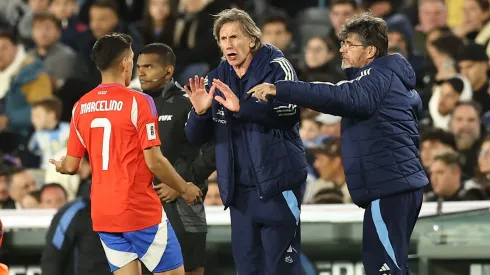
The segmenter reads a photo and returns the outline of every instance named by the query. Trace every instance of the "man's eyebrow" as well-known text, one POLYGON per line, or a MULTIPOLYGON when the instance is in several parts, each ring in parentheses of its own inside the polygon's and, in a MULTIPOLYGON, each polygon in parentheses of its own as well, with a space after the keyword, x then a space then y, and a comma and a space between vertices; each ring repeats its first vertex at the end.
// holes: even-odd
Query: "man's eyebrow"
POLYGON ((144 67, 153 66, 153 64, 137 64, 137 67, 144 67))

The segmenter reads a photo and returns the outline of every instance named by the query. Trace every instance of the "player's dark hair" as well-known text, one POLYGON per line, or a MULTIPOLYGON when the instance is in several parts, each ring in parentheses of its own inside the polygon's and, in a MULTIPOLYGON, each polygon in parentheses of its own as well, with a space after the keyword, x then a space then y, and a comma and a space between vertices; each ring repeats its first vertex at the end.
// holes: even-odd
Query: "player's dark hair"
POLYGON ((66 190, 61 184, 57 183, 46 183, 48 184, 44 184, 39 191, 41 196, 44 191, 50 188, 57 188, 63 191, 65 198, 68 199, 68 194, 66 190))
POLYGON ((93 47, 92 52, 92 59, 95 63, 97 67, 100 71, 104 71, 108 69, 114 65, 120 59, 123 54, 130 49, 133 40, 131 36, 125 34, 119 33, 113 33, 106 35, 99 39, 97 41, 93 47))
POLYGON ((362 45, 365 47, 369 46, 373 46, 377 49, 376 54, 376 58, 382 57, 388 54, 388 28, 386 23, 383 19, 375 17, 371 13, 367 12, 363 12, 354 16, 346 22, 339 33, 339 37, 340 41, 344 41, 349 35, 354 34, 358 36, 362 45))
POLYGON ((1 28, 0 31, 0 38, 4 38, 10 40, 13 44, 17 45, 18 43, 18 36, 14 29, 10 28, 1 28))
POLYGON ((445 131, 439 128, 431 128, 421 134, 421 142, 430 141, 437 141, 441 143, 451 147, 452 149, 457 150, 456 142, 454 136, 451 132, 445 131))
POLYGON ((48 12, 37 12, 39 13, 35 13, 33 18, 32 25, 33 23, 33 27, 36 22, 47 21, 51 21, 61 32, 62 28, 62 24, 61 21, 57 19, 54 15, 48 12))
POLYGON ((433 162, 438 161, 440 161, 444 163, 448 166, 458 166, 460 169, 462 165, 461 155, 456 152, 445 152, 435 156, 433 162))
POLYGON ((333 7, 337 5, 344 5, 346 4, 351 5, 354 10, 356 10, 358 7, 357 2, 354 0, 332 0, 331 4, 330 5, 330 9, 331 11, 333 7))
POLYGON ((32 108, 37 107, 41 107, 45 109, 47 110, 45 111, 50 111, 54 112, 57 120, 60 120, 62 113, 62 111, 63 105, 61 100, 55 96, 51 96, 53 97, 49 97, 41 99, 37 101, 32 104, 32 108))
POLYGON ((119 16, 119 7, 117 2, 113 0, 95 0, 91 6, 89 7, 92 8, 106 8, 111 10, 119 16))
POLYGON ((175 66, 176 60, 176 56, 171 47, 165 44, 161 43, 154 43, 147 45, 140 51, 140 55, 143 54, 154 54, 158 55, 163 65, 168 65, 176 67, 175 66))

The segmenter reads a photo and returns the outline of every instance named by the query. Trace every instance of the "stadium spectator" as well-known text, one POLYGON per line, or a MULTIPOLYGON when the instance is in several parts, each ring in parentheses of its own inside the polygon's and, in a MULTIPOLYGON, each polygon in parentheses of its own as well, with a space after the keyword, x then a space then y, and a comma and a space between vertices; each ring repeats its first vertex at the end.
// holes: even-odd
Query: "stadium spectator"
POLYGON ((61 116, 62 106, 62 102, 55 96, 42 99, 33 103, 31 115, 31 120, 35 131, 31 137, 28 146, 29 150, 37 155, 41 156, 40 168, 44 170, 53 168, 48 160, 53 158, 62 151, 66 151, 67 144, 70 128, 69 123, 59 121, 61 116))
POLYGON ((470 178, 473 177, 477 163, 477 158, 482 136, 482 127, 480 118, 481 110, 479 103, 472 101, 467 102, 460 102, 454 107, 449 125, 449 129, 455 137, 458 152, 463 156, 462 163, 462 168, 464 175, 470 178))
POLYGON ((68 196, 67 192, 63 186, 57 183, 47 183, 42 186, 40 190, 40 204, 41 208, 46 209, 59 209, 66 204, 68 200, 68 196))
POLYGON ((406 15, 398 12, 398 10, 400 7, 397 0, 363 0, 362 3, 366 11, 370 11, 373 15, 381 18, 385 20, 388 25, 394 24, 398 25, 400 29, 403 29, 403 33, 405 33, 407 41, 412 41, 413 37, 414 29, 410 21, 406 15))
POLYGON ((182 3, 184 7, 184 13, 177 19, 174 38, 173 49, 177 57, 175 77, 178 82, 184 84, 188 83, 189 78, 195 75, 203 76, 212 68, 218 65, 220 61, 220 53, 212 34, 213 24, 213 15, 218 13, 229 6, 227 2, 218 0, 214 1, 209 1, 183 0, 182 3))
POLYGON ((430 170, 429 169, 433 161, 435 156, 444 152, 457 150, 455 138, 452 133, 443 130, 439 128, 431 128, 421 134, 420 158, 423 166, 426 170, 426 173, 429 175, 430 170))
POLYGON ((429 192, 425 197, 426 201, 437 201, 439 197, 442 198, 446 201, 485 200, 486 198, 482 186, 470 181, 464 181, 463 183, 460 159, 459 153, 454 152, 445 152, 435 157, 433 162, 430 167, 430 171, 431 183, 433 191, 429 192))
POLYGON ((261 39, 263 43, 266 43, 274 46, 281 50, 285 56, 293 65, 293 67, 297 67, 298 63, 297 57, 295 54, 296 50, 295 45, 293 38, 293 32, 291 24, 291 20, 286 13, 279 10, 274 10, 267 12, 264 16, 263 24, 261 29, 262 35, 261 39))
POLYGON ((124 22, 120 17, 120 12, 118 2, 115 0, 94 0, 90 7, 90 20, 89 25, 90 31, 78 38, 81 55, 81 61, 83 61, 83 78, 91 84, 92 88, 99 84, 101 80, 101 76, 93 60, 90 58, 92 49, 97 39, 99 39, 105 35, 114 32, 124 33, 130 35, 133 39, 132 50, 138 54, 143 46, 142 41, 137 28, 130 23, 124 22))
POLYGON ((484 140, 480 148, 478 158, 478 164, 476 173, 473 179, 474 182, 481 185, 484 188, 487 198, 490 198, 490 134, 484 140))
POLYGON ((330 20, 332 25, 332 29, 328 36, 332 43, 335 48, 334 52, 337 56, 341 56, 338 52, 340 45, 340 41, 338 35, 340 31, 342 26, 344 25, 346 21, 358 12, 358 6, 356 0, 332 0, 330 6, 330 20))
POLYGON ((216 17, 213 30, 214 36, 225 58, 218 67, 207 75, 206 80, 197 76, 189 81, 191 88, 185 87, 194 108, 190 113, 186 126, 186 135, 191 143, 200 144, 212 140, 216 142, 216 161, 220 194, 225 206, 230 207, 232 234, 232 250, 238 274, 299 274, 301 267, 299 253, 293 252, 300 250, 300 231, 299 222, 301 189, 304 185, 307 174, 305 153, 298 131, 299 113, 295 105, 275 101, 270 104, 262 104, 254 97, 247 95, 247 91, 257 84, 264 82, 274 82, 285 79, 297 80, 294 69, 278 48, 262 43, 260 30, 247 13, 238 9, 227 9, 219 13, 216 17), (285 257, 291 258, 291 261, 284 261, 285 257))
MULTIPOLYGON (((153 98, 159 118, 158 127, 159 135, 162 144, 160 148, 162 152, 182 178, 197 185, 204 193, 207 188, 207 179, 216 168, 214 143, 209 143, 200 147, 189 144, 185 136, 185 125, 192 106, 182 86, 173 79, 173 75, 175 68, 176 57, 172 49, 167 45, 155 42, 144 47, 139 55, 137 64, 141 86, 144 92, 153 98)), ((204 269, 206 250, 206 239, 207 225, 203 202, 190 206, 181 198, 178 192, 159 180, 154 180, 154 187, 162 203, 168 218, 174 229, 181 246, 184 262, 184 267, 187 275, 204 275, 204 269)), ((144 274, 149 274, 149 271, 145 270, 144 274)))
POLYGON ((483 46, 476 44, 467 44, 464 48, 462 52, 458 57, 458 64, 461 74, 466 77, 471 85, 473 92, 472 98, 482 105, 482 114, 490 110, 489 74, 489 56, 485 53, 485 49, 483 46))
POLYGON ((457 77, 453 77, 451 78, 442 80, 436 88, 434 94, 429 103, 429 111, 433 127, 442 129, 446 131, 449 130, 449 123, 451 115, 450 114, 455 106, 459 101, 467 101, 472 98, 470 98, 470 89, 464 89, 464 82, 461 78, 457 77))
POLYGON ((10 26, 17 26, 19 21, 20 21, 25 14, 29 12, 30 8, 26 2, 28 1, 18 0, 9 0, 7 1, 0 1, 0 18, 4 18, 5 22, 10 26))
POLYGON ((31 191, 22 199, 20 204, 21 204, 22 209, 36 209, 40 208, 41 199, 40 194, 41 194, 40 190, 33 190, 35 191, 31 191))
POLYGON ((77 43, 78 36, 88 31, 88 26, 80 21, 76 13, 79 5, 77 0, 51 0, 49 7, 49 12, 53 14, 61 23, 61 35, 60 42, 71 48, 76 51, 79 51, 77 43))
POLYGON ((43 274, 58 275, 66 275, 70 274, 85 275, 112 275, 98 234, 94 232, 92 228, 91 209, 90 194, 91 184, 84 186, 80 191, 81 197, 76 200, 65 205, 55 214, 48 229, 46 237, 46 244, 43 251, 41 259, 41 268, 43 274))
POLYGON ((476 41, 477 36, 485 48, 488 44, 490 37, 489 31, 483 32, 481 31, 490 27, 490 12, 489 8, 490 4, 488 0, 463 0, 463 17, 460 25, 454 28, 455 34, 470 41, 476 41))
POLYGON ((15 202, 15 209, 22 209, 21 202, 24 197, 31 191, 33 191, 37 189, 36 183, 31 174, 25 169, 19 168, 12 172, 7 181, 9 189, 9 195, 11 199, 15 202))
POLYGON ((409 34, 402 24, 396 22, 388 25, 388 54, 398 53, 405 57, 409 61, 416 73, 422 68, 424 58, 413 50, 413 41, 409 39, 409 34))
POLYGON ((7 165, 2 162, 0 162, 0 209, 15 209, 15 201, 12 200, 9 195, 9 190, 8 183, 9 177, 12 171, 12 169, 7 165))
POLYGON ((47 12, 49 7, 49 0, 27 0, 28 5, 29 9, 25 15, 22 18, 19 23, 17 28, 19 36, 28 47, 32 46, 32 36, 33 20, 36 13, 47 12))
POLYGON ((315 120, 315 118, 311 117, 301 118, 299 133, 304 146, 306 147, 315 145, 317 139, 320 134, 320 123, 315 120))
POLYGON ((0 131, 9 130, 21 135, 26 138, 31 126, 31 104, 37 100, 52 94, 52 86, 49 76, 46 74, 41 61, 32 56, 27 55, 23 45, 19 44, 17 39, 11 30, 1 29, 0 32, 0 131))
POLYGON ((33 25, 32 36, 35 46, 32 50, 28 51, 29 54, 33 55, 43 61, 44 68, 53 81, 54 90, 56 90, 63 85, 66 79, 73 76, 76 69, 76 63, 77 55, 71 48, 63 44, 59 41, 62 29, 60 21, 53 15, 49 13, 35 13, 33 20, 33 25))
POLYGON ((324 137, 340 137, 341 133, 341 117, 328 114, 320 114, 315 118, 317 122, 321 123, 320 130, 320 134, 324 137))
POLYGON ((337 83, 342 80, 346 79, 346 77, 339 65, 339 60, 336 49, 329 37, 312 37, 307 43, 304 54, 304 65, 301 72, 301 76, 302 80, 311 82, 312 81, 317 81, 337 83))
POLYGON ((442 27, 447 25, 447 9, 444 0, 418 0, 418 12, 419 24, 415 28, 414 36, 413 41, 414 51, 422 54, 426 53, 426 37, 429 32, 435 28, 442 27))
POLYGON ((176 23, 175 15, 171 13, 171 0, 148 0, 145 4, 145 9, 143 19, 138 25, 139 31, 141 34, 143 40, 143 44, 146 45, 153 43, 163 43, 172 46, 174 42, 175 23, 176 23))
POLYGON ((208 190, 204 201, 204 205, 209 206, 223 206, 223 204, 220 196, 218 184, 216 178, 210 178, 208 181, 208 190))
POLYGON ((322 197, 329 193, 324 190, 329 190, 336 194, 336 190, 340 191, 341 197, 342 199, 340 203, 352 203, 351 197, 347 188, 344 171, 341 158, 341 145, 339 137, 334 137, 332 138, 326 138, 317 146, 308 148, 308 150, 314 154, 315 158, 314 166, 319 175, 319 179, 307 186, 303 200, 306 203, 315 203, 318 194, 322 192, 322 197))

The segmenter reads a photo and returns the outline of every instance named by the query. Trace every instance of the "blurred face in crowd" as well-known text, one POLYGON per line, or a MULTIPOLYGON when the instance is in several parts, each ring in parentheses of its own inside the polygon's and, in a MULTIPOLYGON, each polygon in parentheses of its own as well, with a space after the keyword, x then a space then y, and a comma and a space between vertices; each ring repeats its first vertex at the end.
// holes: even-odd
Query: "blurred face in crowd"
POLYGON ((315 160, 313 165, 318 172, 321 179, 327 181, 335 180, 342 167, 342 165, 340 157, 331 157, 326 154, 322 153, 319 153, 315 154, 315 160))
POLYGON ((51 187, 44 189, 42 193, 41 194, 41 208, 48 209, 58 209, 65 205, 67 201, 67 199, 63 190, 57 187, 51 187))
POLYGON ((46 11, 48 8, 49 4, 49 0, 28 0, 29 7, 35 12, 39 12, 46 11))
POLYGON ((55 23, 50 20, 38 20, 33 23, 32 37, 37 47, 42 48, 48 48, 56 43, 60 39, 61 35, 61 30, 59 30, 55 23))
POLYGON ((111 32, 114 30, 119 22, 118 16, 115 11, 109 8, 94 6, 90 8, 90 28, 95 38, 98 39, 111 32))
POLYGON ((480 123, 480 119, 476 110, 472 106, 466 105, 461 105, 454 109, 450 123, 450 130, 455 136, 457 143, 458 149, 462 150, 470 148, 480 137, 481 132, 480 123))
POLYGON ((445 144, 438 140, 426 140, 422 142, 421 147, 420 153, 421 159, 423 165, 426 169, 430 168, 431 165, 435 156, 442 153, 451 151, 455 151, 450 146, 445 144))
POLYGON ((33 108, 32 107, 31 116, 31 121, 33 125, 35 130, 43 130, 48 129, 48 126, 52 124, 52 122, 56 120, 56 116, 54 111, 49 111, 45 108, 41 106, 37 106, 33 108))
POLYGON ((239 67, 243 65, 246 61, 251 61, 252 57, 252 49, 255 45, 255 41, 245 33, 243 29, 238 22, 231 22, 223 25, 219 32, 219 42, 220 48, 229 64, 235 67, 239 67))
POLYGON ((287 30, 286 25, 282 22, 271 22, 264 25, 262 31, 262 42, 270 44, 275 46, 282 51, 286 50, 292 39, 292 34, 287 30))
POLYGON ((433 61, 434 63, 437 58, 438 51, 436 49, 433 45, 432 43, 443 35, 442 34, 440 31, 433 31, 429 33, 426 38, 426 46, 427 52, 432 61, 433 61))
POLYGON ((436 195, 442 197, 449 197, 453 195, 457 191, 460 186, 461 182, 461 169, 455 165, 448 165, 442 161, 438 160, 431 165, 430 170, 430 179, 432 187, 436 195))
POLYGON ((421 30, 423 32, 427 32, 436 27, 440 27, 446 25, 447 21, 447 11, 445 5, 443 1, 425 1, 420 4, 418 9, 419 13, 419 18, 421 30))
POLYGON ((10 40, 6 38, 0 37, 0 71, 4 70, 12 63, 16 56, 18 47, 10 40))
POLYGON ((340 50, 342 57, 342 68, 359 68, 363 67, 369 63, 371 59, 373 59, 376 52, 375 47, 371 46, 364 47, 362 44, 360 39, 357 34, 351 34, 346 37, 346 39, 340 43, 342 43, 340 50))
POLYGON ((460 95, 453 87, 453 86, 448 83, 443 83, 440 87, 440 97, 439 101, 438 110, 441 115, 447 115, 454 107, 458 101, 460 97, 460 95))
POLYGON ((206 1, 204 0, 184 0, 184 8, 186 12, 191 13, 196 13, 200 11, 205 7, 206 1))
POLYGON ((167 18, 170 14, 170 4, 169 0, 150 0, 149 3, 149 13, 154 22, 155 21, 160 22, 166 20, 167 18))
POLYGON ((301 139, 307 141, 311 141, 315 139, 319 134, 320 132, 318 123, 312 119, 302 119, 301 124, 300 131, 299 131, 301 139))
POLYGON ((162 61, 158 54, 140 54, 138 57, 137 64, 139 79, 141 84, 141 88, 146 91, 161 88, 172 76, 173 70, 173 66, 165 66, 162 61))
POLYGON ((485 173, 490 173, 490 141, 485 141, 481 146, 479 155, 478 159, 478 163, 480 172, 485 173))
POLYGON ((50 5, 49 10, 52 14, 58 18, 58 20, 62 20, 70 18, 75 12, 77 8, 77 5, 76 0, 53 0, 50 5))
POLYGON ((308 68, 317 68, 325 64, 329 61, 334 57, 334 52, 333 54, 332 49, 328 49, 326 43, 322 39, 318 37, 314 37, 308 41, 305 51, 305 63, 308 68))
POLYGON ((35 209, 39 208, 40 204, 34 197, 29 194, 27 194, 21 201, 20 203, 23 209, 35 209))
POLYGON ((466 77, 469 81, 471 85, 473 90, 478 90, 488 81, 488 77, 487 73, 489 66, 487 62, 465 60, 458 63, 460 70, 461 74, 466 77))
POLYGON ((336 4, 331 7, 330 18, 331 23, 334 30, 337 35, 340 31, 341 27, 345 24, 345 22, 353 16, 356 12, 356 11, 352 5, 343 3, 341 4, 336 4))
POLYGON ((463 3, 463 24, 470 30, 480 30, 482 26, 484 21, 487 19, 489 11, 483 11, 477 1, 473 0, 464 0, 463 3))
POLYGON ((392 12, 392 7, 391 3, 387 0, 385 1, 377 1, 372 4, 371 4, 369 8, 374 16, 378 17, 382 17, 392 12))
POLYGON ((6 176, 0 176, 0 202, 2 202, 6 201, 9 197, 8 189, 7 178, 6 176))
POLYGON ((218 184, 215 182, 210 182, 208 185, 208 191, 205 198, 204 203, 204 205, 209 206, 218 206, 223 205, 221 199, 219 191, 218 184))
POLYGON ((389 32, 388 35, 388 43, 389 53, 399 53, 406 58, 408 57, 408 46, 406 41, 404 37, 401 33, 397 32, 389 32))
POLYGON ((24 172, 17 173, 13 175, 12 176, 11 181, 11 185, 9 190, 9 194, 12 199, 20 203, 24 196, 28 194, 28 192, 36 190, 36 183, 32 176, 26 171, 22 171, 24 172))

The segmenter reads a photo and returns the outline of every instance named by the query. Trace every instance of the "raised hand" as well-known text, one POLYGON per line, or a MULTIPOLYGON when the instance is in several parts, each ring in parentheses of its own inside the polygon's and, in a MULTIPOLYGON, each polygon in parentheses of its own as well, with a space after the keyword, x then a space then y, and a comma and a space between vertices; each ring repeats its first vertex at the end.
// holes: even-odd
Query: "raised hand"
POLYGON ((224 106, 229 110, 234 112, 238 112, 240 109, 239 99, 229 87, 228 85, 217 79, 213 79, 213 86, 216 86, 221 92, 224 96, 226 98, 224 98, 220 96, 214 96, 215 100, 222 104, 224 106))
POLYGON ((201 198, 203 194, 201 190, 195 185, 189 182, 188 182, 186 187, 184 191, 181 193, 182 197, 189 205, 193 205, 197 203, 201 198))
POLYGON ((263 101, 267 101, 267 96, 275 96, 276 94, 276 89, 275 85, 267 83, 263 83, 254 87, 249 91, 246 93, 250 94, 254 94, 254 96, 258 99, 263 101))
POLYGON ((213 85, 208 93, 205 88, 204 82, 204 78, 200 78, 196 75, 193 80, 192 78, 189 79, 190 91, 186 84, 184 88, 197 114, 200 115, 204 114, 211 106, 215 89, 215 85, 213 85))

